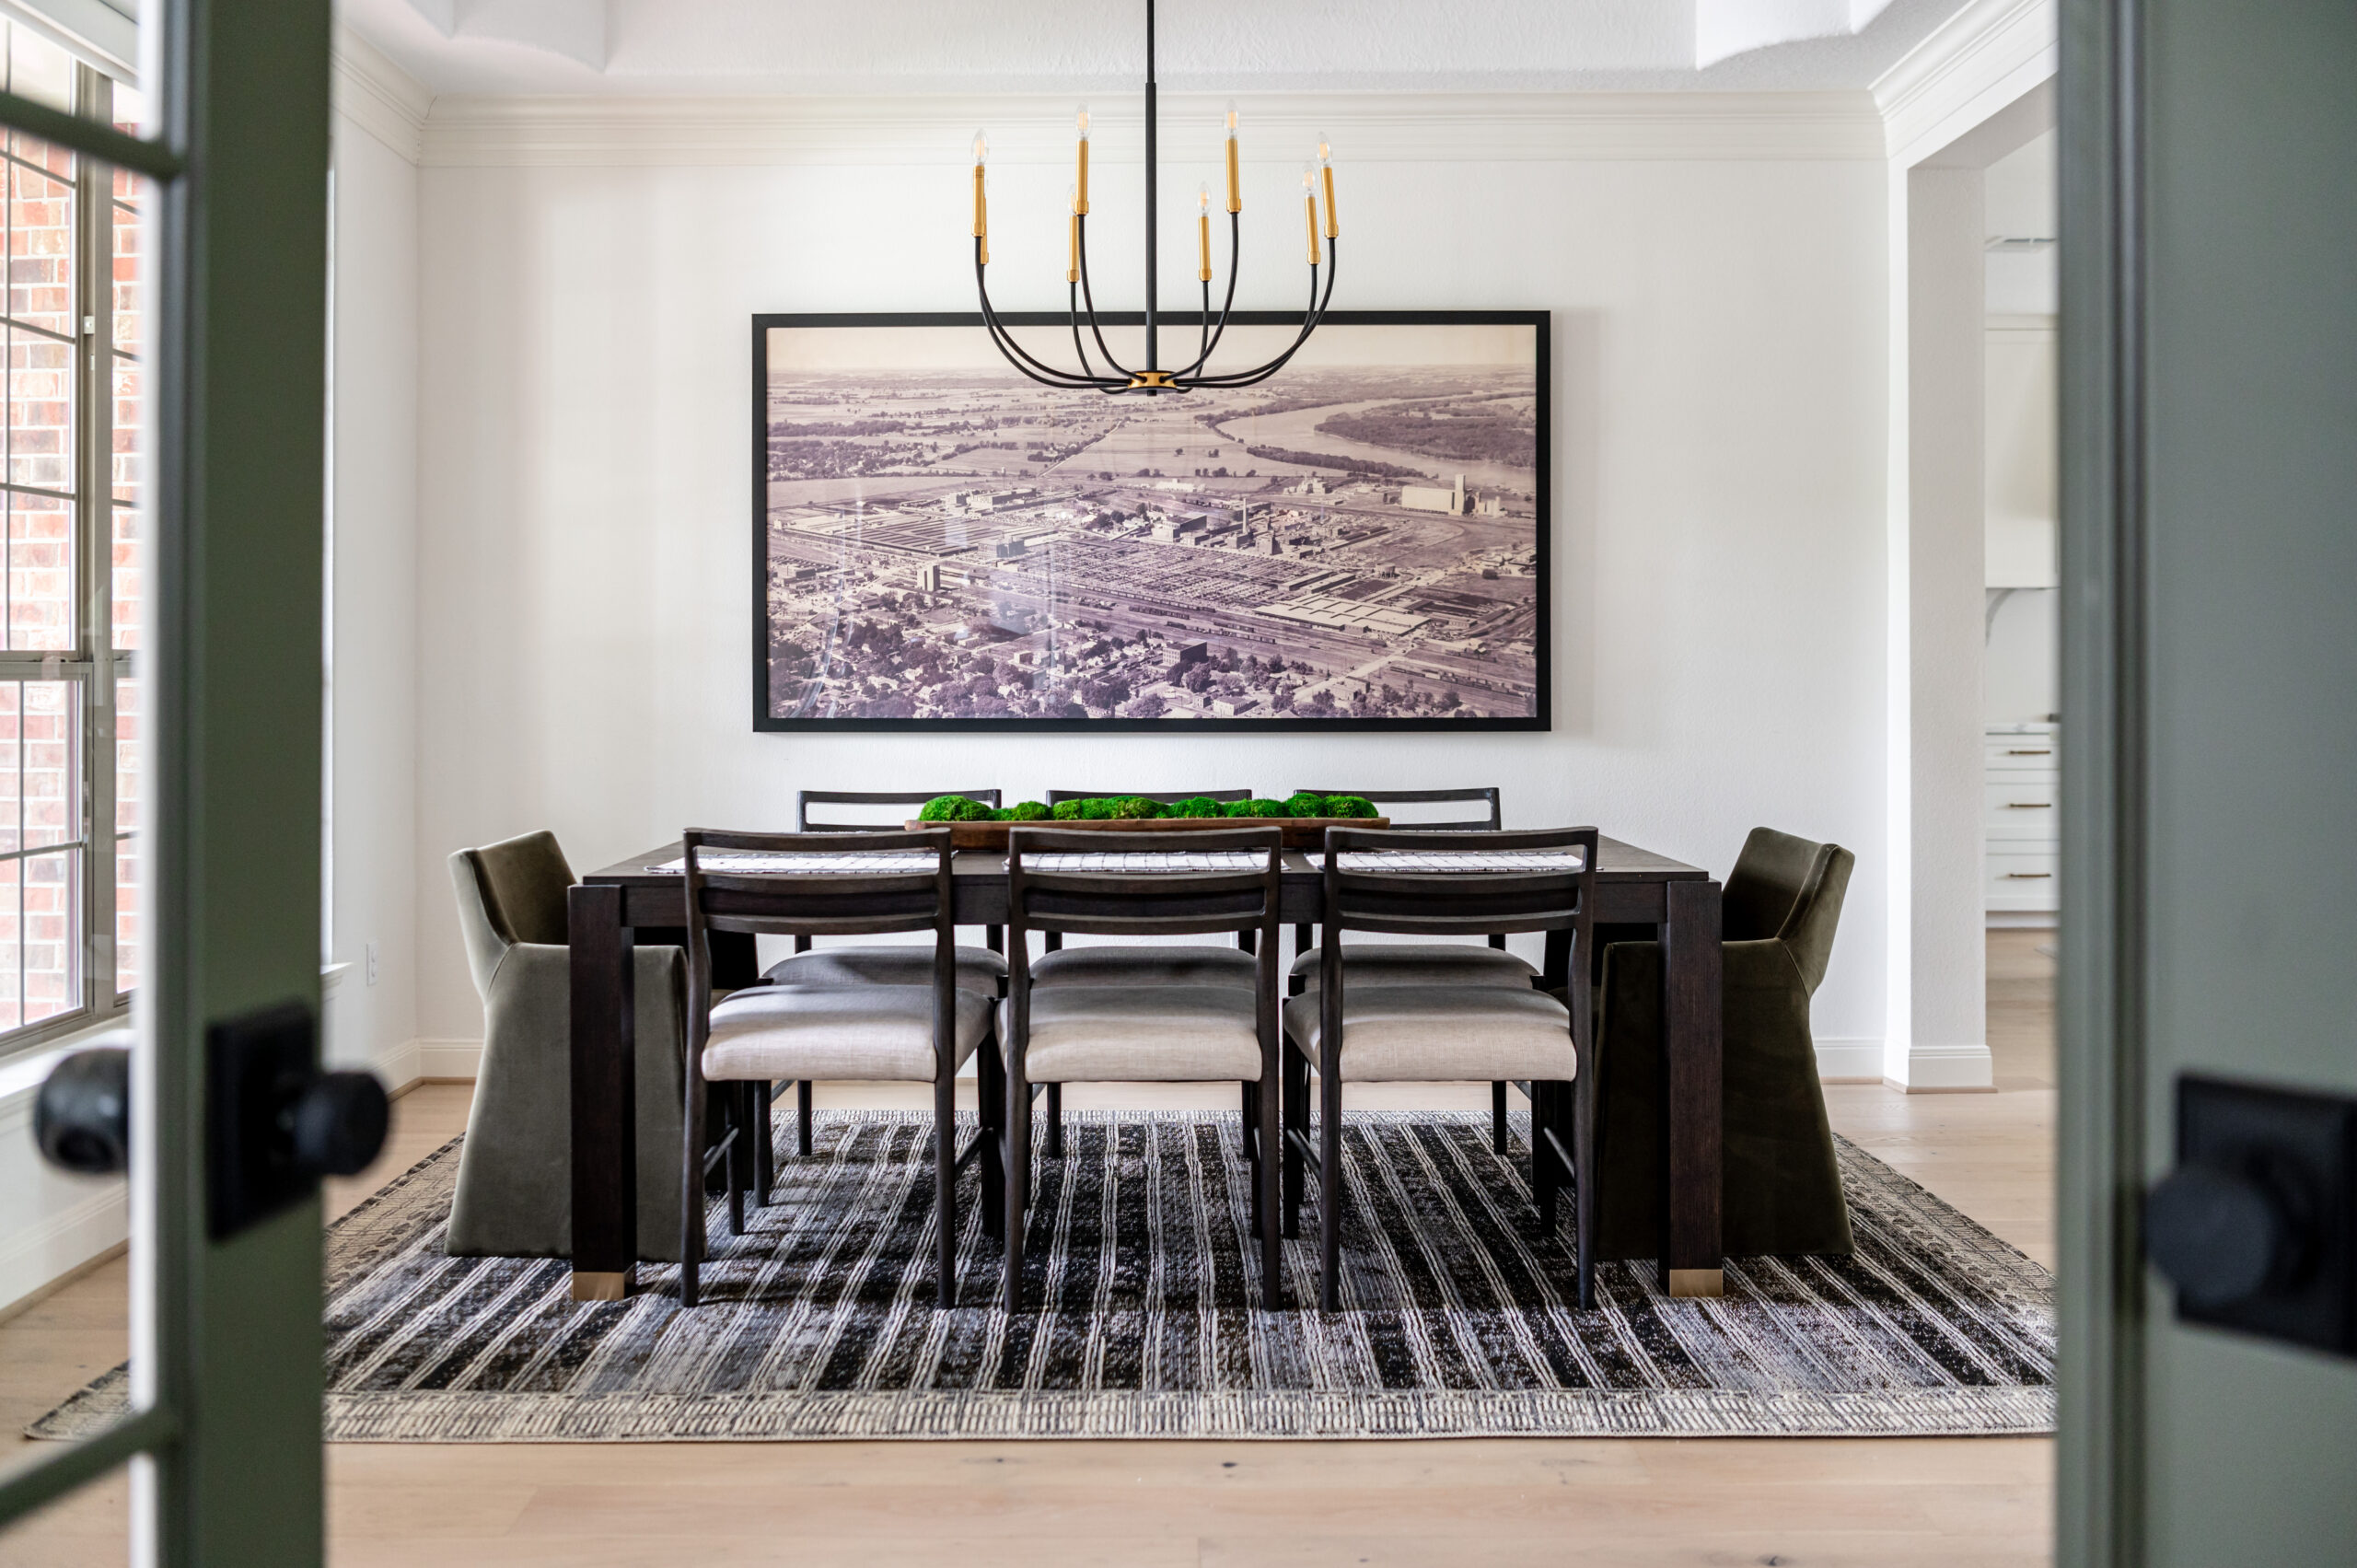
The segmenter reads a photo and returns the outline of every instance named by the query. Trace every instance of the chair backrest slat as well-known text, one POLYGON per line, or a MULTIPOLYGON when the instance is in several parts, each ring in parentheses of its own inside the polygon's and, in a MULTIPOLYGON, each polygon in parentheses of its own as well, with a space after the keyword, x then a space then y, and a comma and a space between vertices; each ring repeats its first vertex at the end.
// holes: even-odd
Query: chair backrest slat
POLYGON ((1322 796, 1357 796, 1382 808, 1397 805, 1477 803, 1486 806, 1486 816, 1460 821, 1405 822, 1398 820, 1395 813, 1385 811, 1386 816, 1393 817, 1391 830, 1422 832, 1501 830, 1503 824, 1500 790, 1496 785, 1423 790, 1385 789, 1321 789, 1306 791, 1322 796))
POLYGON ((709 935, 714 930, 778 935, 862 935, 933 931, 938 968, 947 974, 953 943, 950 832, 944 830, 781 834, 690 829, 683 835, 682 876, 691 993, 704 996, 710 976, 709 935), (863 852, 907 852, 907 871, 753 872, 742 869, 707 870, 702 856, 712 851, 837 856, 863 852))
POLYGON ((873 822, 854 822, 813 815, 812 807, 852 805, 920 807, 939 796, 958 795, 996 809, 1002 802, 999 789, 944 789, 923 792, 903 791, 861 792, 803 790, 797 796, 797 832, 873 832, 885 825, 873 822))
POLYGON ((1281 890, 1282 830, 1272 827, 1210 831, 1188 835, 1184 853, 1248 852, 1266 857, 1259 868, 1191 871, 1069 871, 1039 869, 1035 857, 1051 854, 1173 854, 1173 842, 1165 834, 1085 832, 1020 826, 1010 830, 1008 868, 1010 954, 1019 958, 1024 947, 1017 935, 1032 928, 1052 933, 1156 935, 1275 931, 1281 890))
POLYGON ((1187 790, 1172 792, 1160 792, 1139 790, 1070 790, 1051 789, 1047 792, 1046 803, 1051 806, 1068 800, 1115 799, 1134 796, 1166 805, 1194 798, 1206 798, 1220 804, 1256 798, 1249 789, 1187 790))

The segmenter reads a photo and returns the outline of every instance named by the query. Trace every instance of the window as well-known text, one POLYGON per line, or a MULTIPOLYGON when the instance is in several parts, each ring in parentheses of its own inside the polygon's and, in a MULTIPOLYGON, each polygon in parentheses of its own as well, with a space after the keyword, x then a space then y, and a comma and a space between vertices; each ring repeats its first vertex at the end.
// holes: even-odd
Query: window
MULTIPOLYGON (((140 180, 13 130, 0 145, 0 237, 7 271, 0 323, 6 369, 0 380, 0 1051, 28 1045, 124 1013, 141 954, 136 902, 140 793, 137 775, 140 475, 140 180)), ((0 66, 7 90, 85 115, 136 122, 136 96, 25 29, 0 21, 0 66)))

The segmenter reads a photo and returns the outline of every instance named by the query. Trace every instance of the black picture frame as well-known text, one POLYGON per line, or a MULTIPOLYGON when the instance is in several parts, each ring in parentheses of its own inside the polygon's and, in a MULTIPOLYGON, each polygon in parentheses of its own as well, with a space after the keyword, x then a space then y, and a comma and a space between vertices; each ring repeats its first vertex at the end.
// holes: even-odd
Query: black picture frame
MULTIPOLYGON (((1537 310, 1330 310, 1319 329, 1376 326, 1528 326, 1532 331, 1535 401, 1535 595, 1533 707, 1528 714, 1461 717, 1408 715, 1223 717, 1031 716, 780 716, 772 712, 769 610, 770 332, 779 329, 969 328, 982 334, 983 319, 977 312, 756 313, 751 319, 751 607, 753 728, 760 733, 1199 733, 1271 734, 1310 732, 1429 731, 1542 732, 1552 728, 1552 503, 1551 312, 1537 310)), ((1068 330, 1070 317, 1053 312, 999 312, 999 320, 1011 327, 1068 330)), ((1227 317, 1231 326, 1294 327, 1300 321, 1298 313, 1236 310, 1227 317)), ((1097 319, 1107 327, 1143 328, 1143 312, 1101 312, 1097 319)), ((1165 312, 1165 327, 1197 327, 1201 318, 1193 312, 1165 312)))

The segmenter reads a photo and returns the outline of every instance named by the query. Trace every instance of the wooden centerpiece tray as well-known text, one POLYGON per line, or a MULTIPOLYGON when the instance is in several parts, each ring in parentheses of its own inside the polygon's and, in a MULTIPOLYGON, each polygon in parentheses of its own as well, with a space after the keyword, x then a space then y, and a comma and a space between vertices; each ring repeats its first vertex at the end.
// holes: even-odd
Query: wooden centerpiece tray
POLYGON ((946 823, 911 819, 904 824, 909 830, 924 830, 945 826, 951 828, 953 847, 958 850, 1005 852, 1009 829, 1022 827, 1076 831, 1137 832, 1178 834, 1275 826, 1283 829, 1284 848, 1297 850, 1323 849, 1325 830, 1330 826, 1379 830, 1390 826, 1387 816, 1364 819, 1316 818, 1252 818, 1054 820, 1022 823, 1008 821, 963 821, 946 823))

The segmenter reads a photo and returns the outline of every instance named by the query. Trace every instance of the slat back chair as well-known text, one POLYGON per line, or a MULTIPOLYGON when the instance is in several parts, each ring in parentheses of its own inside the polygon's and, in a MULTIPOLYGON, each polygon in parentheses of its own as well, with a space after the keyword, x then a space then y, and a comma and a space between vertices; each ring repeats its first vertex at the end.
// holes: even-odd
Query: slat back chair
MULTIPOLYGON (((682 1202, 683 1242, 681 1305, 696 1306, 705 1237, 705 1183, 716 1162, 726 1169, 730 1230, 742 1233, 745 1177, 754 1168, 751 1132, 766 1151, 768 1122, 752 1127, 752 1080, 732 1081, 721 1098, 730 1124, 716 1145, 709 1135, 705 1058, 713 1026, 711 933, 827 936, 932 932, 934 938, 930 1009, 935 1094, 939 1286, 941 1305, 955 1305, 956 1178, 966 1164, 981 1159, 986 1222, 994 1230, 998 1177, 996 1144, 988 1133, 996 1089, 995 1053, 984 1046, 978 1073, 983 1103, 983 1131, 961 1159, 956 1149, 955 1083, 959 1063, 958 1022, 961 1000, 970 1012, 975 999, 961 996, 955 977, 951 834, 944 830, 787 834, 690 830, 683 834, 689 997, 682 1202), (905 854, 910 869, 781 873, 706 866, 710 852, 856 854, 890 851, 905 854)), ((778 997, 766 991, 737 993, 733 1000, 778 997)))
MULTIPOLYGON (((1122 790, 1074 790, 1049 789, 1045 802, 1051 806, 1070 800, 1116 799, 1131 796, 1137 796, 1167 806, 1188 799, 1205 798, 1223 805, 1255 798, 1249 788, 1163 792, 1122 790)), ((1045 951, 1062 950, 1062 932, 1050 932, 1043 937, 1045 951)), ((1252 948, 1252 939, 1247 935, 1239 937, 1238 946, 1248 951, 1252 948)))
MULTIPOLYGON (((962 796, 996 809, 1001 804, 1001 792, 995 788, 982 789, 945 789, 927 792, 886 791, 877 792, 804 790, 797 792, 796 831, 806 833, 872 833, 882 830, 886 824, 851 819, 825 808, 846 806, 896 806, 919 808, 934 798, 947 795, 962 796)), ((986 946, 994 952, 1001 948, 1001 935, 998 927, 986 927, 986 946)), ((796 937, 795 947, 796 953, 811 950, 810 937, 796 937)))
MULTIPOLYGON (((1263 1157, 1278 1137, 1280 1031, 1275 952, 1281 898, 1282 831, 1273 826, 1190 833, 1180 846, 1163 834, 1082 832, 1026 826, 1010 831, 1007 872, 1010 936, 1010 985, 1004 1009, 1004 1083, 1005 1258, 1005 1303, 1010 1311, 1023 1308, 1023 1219, 1028 1201, 1031 1116, 1027 1059, 1035 1011, 1027 939, 1029 931, 1152 937, 1237 932, 1257 934, 1258 977, 1251 1014, 1260 1063, 1248 1100, 1246 1153, 1255 1165, 1254 1214, 1260 1229, 1264 1305, 1274 1305, 1279 1277, 1275 1159, 1263 1157), (1041 868, 1036 857, 1052 854, 1166 854, 1248 852, 1260 858, 1254 869, 1162 871, 1073 871, 1041 868)), ((1238 996, 1233 988, 1096 988, 1095 995, 1117 999, 1165 1019, 1182 1013, 1188 998, 1238 996)), ((1198 1081, 1153 1060, 1149 1047, 1133 1047, 1113 1077, 1198 1081)), ((1042 991, 1042 1009, 1069 1006, 1092 987, 1042 991)))
MULTIPOLYGON (((1503 830, 1502 793, 1497 785, 1421 790, 1316 790, 1322 796, 1356 795, 1380 808, 1407 805, 1477 805, 1487 809, 1464 820, 1392 821, 1391 830, 1430 833, 1494 831, 1503 830)), ((1509 1151, 1507 1083, 1492 1083, 1493 1148, 1502 1156, 1509 1151)), ((1309 952, 1313 939, 1312 928, 1305 924, 1295 927, 1296 953, 1309 952)), ((1505 933, 1486 933, 1490 947, 1503 952, 1507 947, 1505 933)))
MULTIPOLYGON (((1325 834, 1319 994, 1289 1003, 1289 1022, 1315 1016, 1319 1096, 1317 1146, 1310 1144, 1307 1052, 1286 1051, 1283 1194, 1286 1235, 1295 1234, 1305 1174, 1318 1178, 1322 1246, 1321 1302, 1335 1307, 1342 1191, 1341 1130, 1345 1021, 1350 1008, 1340 932, 1351 931, 1430 936, 1569 931, 1575 958, 1566 977, 1572 1070, 1567 1080, 1532 1077, 1532 1183, 1542 1222, 1552 1229, 1556 1192, 1569 1176, 1576 1195, 1579 1300, 1592 1302, 1595 1183, 1591 1167, 1594 1116, 1593 1025, 1585 952, 1593 934, 1598 833, 1595 828, 1466 832, 1331 828, 1325 834), (1345 859, 1386 851, 1578 852, 1577 864, 1559 870, 1392 871, 1345 859)), ((1479 1040, 1478 1008, 1505 1005, 1509 1028, 1543 1011, 1551 1019, 1556 1004, 1539 993, 1469 987, 1442 989, 1430 1016, 1430 1058, 1437 1077, 1465 1040, 1479 1040)), ((1365 987, 1369 993, 1432 998, 1428 989, 1365 987)), ((1460 1048, 1468 1066, 1486 1060, 1470 1045, 1460 1048)), ((1387 1070, 1381 1076, 1413 1078, 1413 1073, 1387 1070)))
POLYGON ((1159 792, 1134 790, 1064 790, 1051 789, 1047 792, 1047 804, 1051 806, 1068 800, 1110 799, 1136 796, 1166 805, 1200 797, 1224 804, 1254 798, 1252 792, 1247 789, 1159 792))

